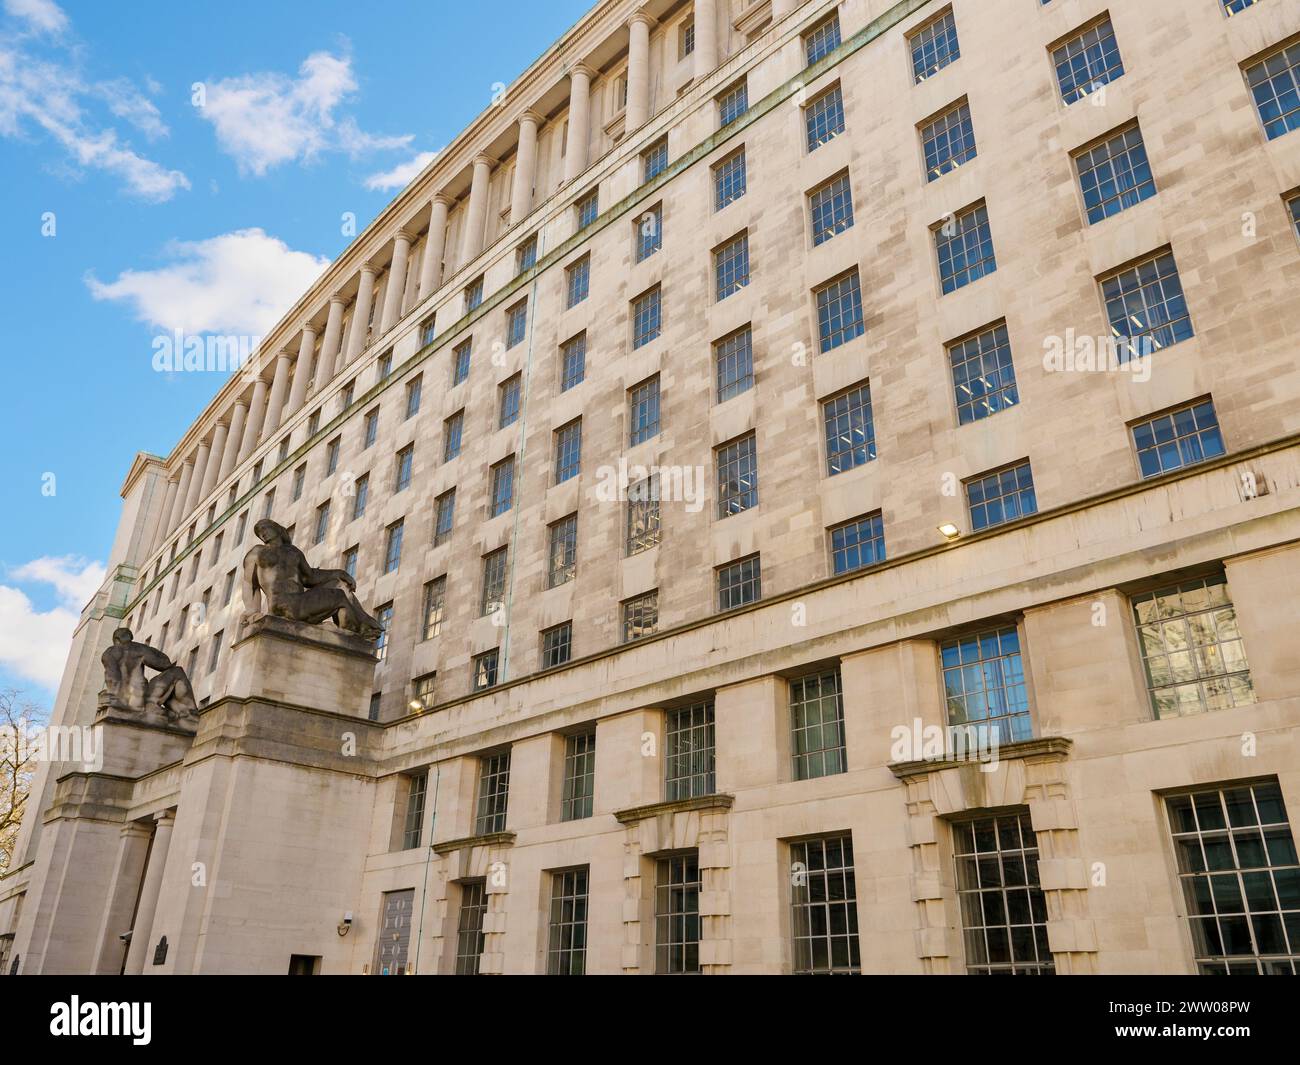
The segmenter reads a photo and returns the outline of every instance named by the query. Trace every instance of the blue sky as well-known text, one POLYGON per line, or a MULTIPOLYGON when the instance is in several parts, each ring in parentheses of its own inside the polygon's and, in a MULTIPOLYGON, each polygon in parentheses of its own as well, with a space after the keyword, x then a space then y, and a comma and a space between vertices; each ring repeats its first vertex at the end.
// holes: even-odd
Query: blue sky
POLYGON ((119 487, 138 449, 165 454, 221 385, 218 376, 155 372, 153 340, 172 331, 263 334, 347 243, 340 216, 354 212, 359 232, 416 172, 489 104, 495 83, 509 83, 585 12, 589 0, 503 0, 487 5, 406 0, 227 0, 192 5, 160 0, 0 0, 0 260, 6 388, 0 425, 0 479, 8 488, 0 534, 0 687, 17 687, 46 706, 52 699, 77 613, 101 576, 119 516, 119 487))

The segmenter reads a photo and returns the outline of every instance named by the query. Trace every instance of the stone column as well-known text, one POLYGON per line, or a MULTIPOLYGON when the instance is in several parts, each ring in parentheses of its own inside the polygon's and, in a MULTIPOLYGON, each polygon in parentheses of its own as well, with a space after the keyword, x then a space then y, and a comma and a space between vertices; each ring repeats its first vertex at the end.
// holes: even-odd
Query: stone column
POLYGON ((185 505, 193 472, 193 460, 186 460, 183 465, 176 498, 176 504, 169 518, 167 536, 172 533, 185 513, 185 505))
POLYGON ((772 0, 772 19, 774 23, 782 19, 787 15, 794 11, 800 4, 803 0, 772 0))
POLYGON ((465 265, 481 252, 484 241, 490 173, 495 160, 484 154, 480 154, 474 160, 470 194, 462 242, 460 265, 465 265))
POLYGON ((153 947, 150 940, 161 887, 162 878, 174 822, 174 811, 168 810, 156 816, 156 823, 153 842, 141 888, 125 969, 126 975, 139 975, 143 973, 153 947))
POLYGON ((698 81, 712 72, 718 65, 718 42, 716 0, 695 0, 695 79, 698 81))
POLYGON ((584 64, 578 63, 570 71, 570 97, 568 117, 568 128, 565 152, 564 182, 568 183, 574 180, 586 169, 589 140, 590 86, 594 71, 584 64))
POLYGON ((233 471, 237 461, 243 437, 249 405, 244 401, 240 400, 235 403, 232 411, 226 445, 221 460, 218 479, 224 481, 233 471))
POLYGON ((248 416, 239 452, 236 461, 240 464, 250 456, 258 444, 262 429, 266 408, 267 385, 264 378, 258 377, 255 382, 248 416))
POLYGON ((131 912, 139 890, 150 837, 148 826, 140 822, 129 822, 122 828, 118 853, 111 882, 112 888, 99 933, 99 941, 91 972, 96 975, 117 975, 121 969, 125 947, 118 938, 128 930, 131 919, 131 912))
POLYGON ((148 554, 152 554, 160 545, 170 531, 171 516, 175 508, 178 488, 178 478, 168 479, 164 500, 160 514, 160 519, 151 545, 148 554))
POLYGON ((344 365, 349 364, 357 358, 365 348, 377 269, 368 263, 361 267, 357 296, 354 305, 344 365))
POLYGON ((536 177, 537 142, 538 130, 543 118, 536 112, 528 110, 519 117, 519 139, 513 181, 510 218, 512 225, 521 221, 531 212, 533 202, 533 190, 536 177))
POLYGON ((312 358, 315 346, 316 334, 314 326, 304 322, 294 373, 292 386, 284 415, 285 418, 293 416, 302 408, 311 379, 312 371, 312 358))
POLYGON ((430 221, 421 266, 417 299, 423 300, 434 292, 440 286, 442 278, 442 261, 445 250, 447 220, 451 201, 446 195, 439 193, 432 200, 430 221))
POLYGON ((386 288, 380 323, 380 334, 386 334, 397 322, 400 316, 402 296, 405 288, 409 250, 415 236, 402 229, 395 235, 392 260, 389 269, 389 280, 386 288))
POLYGON ((226 424, 219 422, 215 428, 208 461, 203 482, 203 486, 200 491, 200 499, 206 498, 217 485, 219 471, 228 437, 228 428, 226 424))
POLYGON ((184 510, 184 514, 189 514, 195 509, 203 498, 202 489, 206 473, 210 452, 210 448, 208 442, 201 442, 197 449, 192 476, 184 510))
POLYGON ((345 302, 342 296, 330 297, 325 331, 321 347, 317 385, 318 389, 325 386, 341 368, 341 360, 342 320, 345 302))
POLYGON ((288 350, 279 352, 276 361, 264 424, 264 433, 268 436, 278 430, 281 421, 292 361, 288 350))
POLYGON ((625 122, 625 130, 629 133, 643 125, 649 118, 650 101, 649 90, 650 85, 649 70, 649 34, 655 23, 655 19, 639 10, 633 14, 629 22, 629 52, 627 72, 627 100, 625 122))

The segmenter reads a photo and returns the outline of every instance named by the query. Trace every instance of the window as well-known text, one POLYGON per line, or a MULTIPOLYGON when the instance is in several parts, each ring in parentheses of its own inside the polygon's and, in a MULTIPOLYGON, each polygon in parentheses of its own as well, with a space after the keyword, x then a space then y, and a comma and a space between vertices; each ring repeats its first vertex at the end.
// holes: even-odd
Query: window
POLYGON ((499 411, 498 428, 505 428, 515 422, 519 416, 522 378, 520 374, 516 374, 499 385, 499 411))
POLYGON ((1142 477, 1153 477, 1225 454, 1225 448, 1212 399, 1206 399, 1134 424, 1132 430, 1142 477))
POLYGON ((572 652, 572 625, 570 621, 543 631, 541 635, 541 669, 547 669, 556 667, 569 662, 572 652))
POLYGON ((514 467, 514 457, 511 456, 492 467, 492 492, 489 507, 489 517, 496 517, 509 511, 513 505, 514 467))
POLYGON ((803 35, 806 65, 811 66, 840 46, 841 40, 840 26, 837 12, 833 13, 830 17, 819 24, 813 29, 803 35))
POLYGON ((818 320, 820 352, 825 353, 862 334, 864 329, 860 284, 858 271, 855 266, 850 272, 824 284, 814 291, 818 320))
POLYGON ((377 360, 377 365, 376 382, 381 383, 391 376, 392 366, 392 352, 387 352, 377 360))
POLYGON ((363 450, 373 446, 377 438, 379 415, 379 409, 377 408, 367 413, 365 417, 364 437, 363 444, 363 450))
POLYGON ((510 750, 480 758, 480 768, 475 833, 479 835, 505 831, 509 786, 510 750))
POLYGON ((413 682, 413 701, 419 704, 420 709, 426 711, 432 709, 436 702, 435 695, 436 673, 430 673, 416 678, 413 682))
POLYGON ((404 448, 397 453, 394 492, 399 493, 407 489, 410 485, 412 474, 414 446, 413 444, 404 448))
POLYGON ((212 641, 210 654, 207 671, 210 674, 216 671, 219 661, 221 648, 224 637, 224 631, 219 631, 212 641))
POLYGON ((629 445, 634 446, 657 435, 660 430, 659 376, 655 376, 629 390, 629 416, 630 428, 629 445))
POLYGON ((860 951, 858 937, 856 887, 851 834, 798 841, 790 845, 791 869, 801 875, 792 876, 792 908, 793 970, 795 974, 852 974, 860 972, 860 951))
POLYGON ((480 616, 486 616, 503 607, 507 573, 507 547, 502 547, 484 556, 484 571, 480 605, 480 616))
POLYGON ((659 481, 657 473, 628 487, 627 521, 625 540, 625 554, 629 556, 657 545, 660 539, 660 514, 659 481))
POLYGON ((1251 704, 1256 700, 1244 646, 1224 575, 1189 580, 1131 598, 1154 716, 1163 719, 1251 704))
POLYGON ((358 519, 364 515, 367 508, 369 475, 365 473, 354 482, 352 520, 358 519))
POLYGON ((379 622, 382 630, 376 642, 376 657, 380 662, 385 660, 394 613, 394 605, 390 602, 380 607, 376 613, 376 618, 379 622))
POLYGON ((719 210, 743 196, 747 189, 746 159, 745 150, 741 148, 718 163, 713 167, 714 189, 714 209, 719 210))
POLYGON ((521 342, 526 334, 527 322, 527 301, 522 301, 507 311, 507 324, 506 349, 512 348, 521 342))
POLYGON ((998 743, 1011 743, 1032 738, 1033 732, 1018 633, 1014 625, 966 635, 942 642, 940 650, 949 726, 977 725, 996 730, 998 743))
POLYGON ((422 387, 422 375, 418 375, 406 385, 406 412, 405 417, 409 419, 417 414, 420 408, 422 387))
POLYGON ((754 555, 747 558, 717 568, 718 607, 719 611, 725 611, 758 601, 761 597, 761 571, 759 555, 754 555))
POLYGON ((419 327, 420 346, 425 347, 432 343, 435 337, 435 315, 431 314, 422 320, 419 327))
POLYGON ((848 174, 843 173, 809 193, 809 200, 813 246, 818 246, 851 227, 854 221, 851 190, 848 174))
MULTIPOLYGON (((309 417, 307 427, 307 437, 314 437, 319 430, 321 418, 321 412, 318 408, 309 417)), ((232 488, 232 493, 237 494, 237 486, 232 488)), ((229 502, 233 505, 234 499, 233 495, 229 502)))
POLYGON ((973 336, 950 344, 948 352, 959 424, 963 425, 989 416, 1018 403, 1018 391, 1006 326, 1005 321, 985 329, 973 336))
POLYGON ((538 249, 538 237, 534 235, 523 242, 516 250, 516 276, 532 268, 536 264, 538 249))
POLYGON ((404 819, 402 849, 406 850, 418 848, 421 844, 424 813, 428 779, 427 772, 416 775, 408 776, 406 780, 407 789, 405 815, 404 819))
POLYGON ((812 152, 844 131, 845 125, 841 91, 837 84, 817 97, 805 107, 805 120, 807 144, 807 151, 812 152))
POLYGON ((424 585, 422 608, 422 626, 423 640, 432 639, 440 634, 444 615, 446 584, 446 575, 438 577, 424 585))
POLYGON ((555 483, 559 484, 578 475, 580 467, 581 453, 581 435, 582 425, 580 417, 555 431, 555 483))
POLYGON ((388 527, 387 532, 385 555, 384 573, 396 572, 400 565, 404 528, 404 521, 398 521, 388 527))
POLYGON ((1244 10, 1255 3, 1257 0, 1222 0, 1226 14, 1230 17, 1244 10))
POLYGON ((291 498, 294 503, 301 498, 305 483, 306 469, 306 465, 304 464, 296 469, 293 476, 291 498))
MULTIPOLYGON (((281 463, 285 462, 288 456, 289 445, 290 441, 288 437, 284 437, 279 444, 277 456, 277 463, 281 463)), ((210 523, 215 515, 215 504, 210 508, 208 522, 210 523)))
POLYGON ((574 578, 576 565, 577 514, 572 514, 552 524, 549 528, 549 543, 547 587, 552 588, 570 581, 574 578))
POLYGON ((328 500, 316 508, 316 518, 313 537, 313 545, 323 543, 328 533, 331 508, 331 502, 328 500))
POLYGON ((932 181, 974 158, 977 152, 968 101, 962 100, 922 125, 920 130, 926 169, 927 180, 932 181))
POLYGON ((997 270, 986 206, 982 202, 962 211, 933 229, 942 290, 945 295, 997 270))
POLYGON ((574 263, 566 268, 566 309, 574 307, 588 297, 590 278, 590 254, 583 256, 574 263))
POLYGON ((1081 30, 1052 50, 1052 59, 1062 100, 1067 104, 1073 103, 1104 85, 1121 77, 1125 73, 1114 31, 1108 16, 1081 30))
POLYGON ((547 955, 547 974, 552 975, 583 975, 585 970, 588 906, 588 866, 582 868, 552 873, 547 955))
POLYGON ((828 475, 835 475, 862 465, 876 458, 873 419, 869 386, 864 384, 822 403, 826 446, 828 475))
POLYGON ((480 276, 470 283, 464 290, 465 306, 465 313, 467 314, 475 309, 482 303, 484 291, 484 278, 480 276))
POLYGON ((355 581, 359 555, 359 545, 354 545, 345 552, 343 556, 343 568, 355 581))
POLYGON ((728 241, 714 250, 715 298, 720 301, 749 284, 750 275, 747 233, 743 233, 728 241))
POLYGON ((678 33, 678 55, 679 61, 692 54, 695 46, 695 25, 693 19, 689 19, 680 25, 678 33))
POLYGON ((582 382, 585 376, 586 332, 577 335, 564 343, 561 349, 561 377, 560 390, 564 392, 582 382))
POLYGON ((840 671, 836 670, 794 680, 790 684, 791 740, 794 780, 804 780, 847 772, 840 671))
POLYGON ((566 737, 561 812, 561 821, 571 821, 591 817, 593 813, 595 756, 596 750, 596 732, 592 730, 566 737))
POLYGON ((439 546, 449 540, 453 531, 456 490, 453 488, 437 497, 435 504, 435 516, 433 546, 439 546))
POLYGON ((1093 147, 1076 153, 1074 158, 1089 223, 1094 224, 1155 195, 1156 188, 1138 124, 1134 122, 1093 147))
POLYGON ((472 347, 472 338, 465 340, 454 348, 453 355, 454 360, 452 386, 458 385, 467 379, 469 372, 472 347))
POLYGON ((1171 252, 1164 250, 1135 265, 1101 279, 1101 291, 1121 362, 1147 355, 1193 336, 1194 332, 1175 260, 1171 252))
POLYGON ((715 744, 714 703, 709 700, 669 711, 665 719, 666 777, 666 797, 668 801, 692 798, 715 794, 715 744))
POLYGON ((628 600, 622 604, 623 641, 628 642, 656 633, 658 625, 658 596, 657 589, 628 600))
POLYGON ((752 339, 751 327, 747 325, 713 344, 716 371, 717 401, 721 403, 748 390, 753 386, 752 339))
POLYGON ((222 606, 226 606, 231 603, 237 577, 237 570, 231 569, 226 575, 222 598, 222 606))
POLYGON ((927 23, 908 37, 908 42, 911 54, 914 81, 918 84, 960 57, 960 48, 952 12, 950 8, 941 16, 927 23))
POLYGON ((634 349, 645 345, 658 337, 661 331, 661 289, 657 286, 638 297, 632 303, 632 345, 634 349))
POLYGON ((699 948, 701 930, 700 899, 702 884, 698 861, 698 850, 658 859, 656 863, 655 916, 656 973, 661 975, 697 973, 701 972, 699 948))
POLYGON ((668 147, 667 140, 665 137, 642 153, 643 173, 643 183, 648 182, 664 171, 668 164, 668 147))
MULTIPOLYGON (((327 444, 327 463, 326 476, 332 475, 337 470, 341 444, 341 437, 336 437, 327 444)), ((242 536, 239 538, 242 543, 242 536)))
POLYGON ((1298 238, 1300 235, 1300 193, 1290 196, 1287 202, 1287 207, 1292 225, 1295 230, 1298 238))
POLYGON ((833 573, 840 574, 885 561, 886 555, 881 511, 835 526, 830 529, 830 537, 833 573))
POLYGON ((717 100, 720 127, 725 127, 743 115, 748 109, 747 83, 743 80, 719 96, 717 100))
POLYGON ((758 505, 758 477, 755 434, 751 432, 733 443, 717 448, 715 452, 718 493, 718 515, 720 519, 735 515, 758 505))
POLYGON ((271 517, 273 510, 276 490, 272 489, 265 494, 262 517, 267 518, 271 517))
POLYGON ((491 650, 474 656, 472 663, 472 691, 481 691, 495 686, 498 680, 498 667, 499 653, 497 649, 491 650))
POLYGON ((599 209, 598 190, 594 190, 576 203, 575 208, 577 219, 577 228, 581 230, 592 224, 598 216, 599 209))
MULTIPOLYGON (((346 411, 353 404, 355 391, 355 380, 350 382, 345 386, 340 395, 341 402, 340 407, 341 411, 346 411)), ((346 336, 347 332, 345 328, 342 334, 346 336)), ((254 482, 259 478, 255 475, 254 482)))
POLYGON ((1037 512, 1036 499, 1030 464, 1027 460, 1013 466, 974 478, 965 483, 972 530, 976 531, 1019 519, 1037 512))
POLYGON ((662 248, 663 223, 662 218, 662 204, 657 204, 652 208, 638 216, 635 225, 636 230, 635 241, 635 262, 640 263, 662 248))
POLYGON ((458 916, 455 967, 455 975, 479 975, 484 942, 483 925, 487 907, 484 879, 462 881, 460 891, 460 903, 458 916))
POLYGON ((1300 866, 1282 794, 1276 779, 1170 795, 1165 801, 1198 972, 1202 975, 1292 975, 1300 972, 1300 866))
POLYGON ((444 461, 450 461, 461 453, 464 418, 464 411, 459 411, 445 420, 444 425, 444 461))
POLYGON ((1054 960, 1048 945, 1046 904, 1038 873, 1038 846, 1028 813, 1014 812, 954 823, 953 846, 959 907, 962 917, 967 972, 974 975, 1054 973, 1054 960))

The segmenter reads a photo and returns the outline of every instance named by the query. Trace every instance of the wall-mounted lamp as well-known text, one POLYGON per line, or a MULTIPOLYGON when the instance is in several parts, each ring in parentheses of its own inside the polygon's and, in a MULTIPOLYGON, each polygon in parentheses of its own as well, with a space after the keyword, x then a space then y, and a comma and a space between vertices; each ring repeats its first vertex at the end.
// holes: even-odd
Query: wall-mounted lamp
POLYGON ((960 529, 954 524, 950 522, 946 522, 937 526, 938 530, 948 541, 952 541, 956 539, 960 536, 960 529))
POLYGON ((337 933, 341 938, 347 935, 353 923, 353 915, 351 911, 344 912, 342 920, 337 927, 337 933))
POLYGON ((424 708, 424 704, 419 699, 413 699, 408 704, 408 709, 413 713, 421 712, 424 708))

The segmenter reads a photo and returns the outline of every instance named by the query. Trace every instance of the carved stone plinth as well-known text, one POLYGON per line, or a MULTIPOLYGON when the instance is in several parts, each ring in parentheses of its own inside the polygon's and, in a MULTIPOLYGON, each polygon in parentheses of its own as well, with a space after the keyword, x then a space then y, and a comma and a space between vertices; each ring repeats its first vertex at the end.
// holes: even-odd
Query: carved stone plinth
POLYGON ((96 764, 87 770, 133 779, 149 774, 166 765, 179 762, 191 746, 197 726, 197 717, 186 717, 178 721, 169 720, 164 714, 108 709, 100 712, 93 721, 94 743, 98 745, 96 764))

